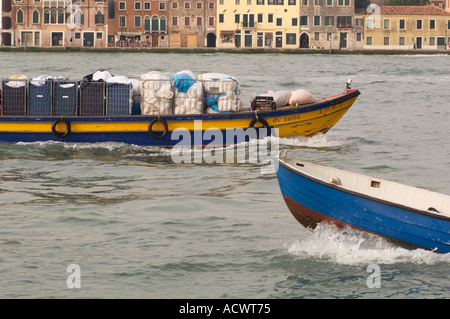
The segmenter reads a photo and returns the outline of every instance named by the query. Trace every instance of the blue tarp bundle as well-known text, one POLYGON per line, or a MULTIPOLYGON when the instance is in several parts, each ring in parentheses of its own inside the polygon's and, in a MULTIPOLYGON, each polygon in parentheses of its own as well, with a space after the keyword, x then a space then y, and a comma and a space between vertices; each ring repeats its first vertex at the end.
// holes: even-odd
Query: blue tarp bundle
POLYGON ((171 79, 174 81, 174 85, 180 93, 181 92, 186 93, 189 89, 196 81, 189 74, 185 73, 179 73, 174 75, 171 79))

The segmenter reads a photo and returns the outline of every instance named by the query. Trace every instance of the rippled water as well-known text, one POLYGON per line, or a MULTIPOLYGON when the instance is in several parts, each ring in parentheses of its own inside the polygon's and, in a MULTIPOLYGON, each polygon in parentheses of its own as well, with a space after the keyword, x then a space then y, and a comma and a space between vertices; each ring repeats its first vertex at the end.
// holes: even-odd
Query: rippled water
MULTIPOLYGON (((405 298, 450 298, 450 280, 447 274, 450 256, 396 245, 379 237, 352 230, 339 230, 326 225, 312 231, 304 228, 292 217, 281 196, 273 168, 270 164, 235 163, 213 164, 177 164, 172 161, 170 150, 113 143, 91 144, 50 143, 0 144, 0 297, 5 298, 405 298), (81 288, 69 288, 67 266, 77 264, 80 270, 81 288), (379 265, 381 279, 379 288, 368 285, 371 265, 379 265)), ((270 90, 305 88, 320 98, 342 92, 348 78, 353 78, 353 87, 361 90, 361 95, 351 109, 328 134, 309 138, 285 138, 276 140, 290 156, 450 194, 450 114, 450 65, 448 56, 289 55, 192 54, 84 53, 2 53, 0 57, 0 78, 12 75, 61 75, 79 78, 99 69, 108 70, 116 75, 138 76, 152 70, 174 73, 188 68, 195 73, 218 72, 231 74, 240 80, 244 102, 253 94, 270 90)))

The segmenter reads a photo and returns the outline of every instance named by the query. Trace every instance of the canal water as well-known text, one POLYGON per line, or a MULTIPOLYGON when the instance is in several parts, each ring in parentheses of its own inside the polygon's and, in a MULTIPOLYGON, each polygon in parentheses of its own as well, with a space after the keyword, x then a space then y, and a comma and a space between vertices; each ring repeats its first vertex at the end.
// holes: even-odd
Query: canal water
MULTIPOLYGON (((88 144, 48 143, 0 144, 0 298, 259 298, 263 299, 296 298, 450 298, 450 281, 448 274, 450 256, 397 245, 380 237, 352 230, 322 226, 313 231, 303 228, 290 213, 281 196, 274 169, 270 162, 258 163, 235 159, 226 163, 174 163, 170 150, 114 143, 88 144)), ((328 134, 305 138, 274 138, 280 149, 292 157, 392 180, 450 195, 450 63, 447 55, 397 55, 233 54, 221 53, 187 54, 129 53, 22 53, 0 52, 0 78, 23 74, 32 77, 43 75, 62 76, 78 79, 100 69, 134 78, 153 70, 172 74, 187 69, 197 74, 212 72, 226 73, 239 79, 242 90, 241 98, 246 105, 251 96, 273 90, 306 89, 319 98, 343 92, 348 78, 362 93, 350 110, 328 134)))

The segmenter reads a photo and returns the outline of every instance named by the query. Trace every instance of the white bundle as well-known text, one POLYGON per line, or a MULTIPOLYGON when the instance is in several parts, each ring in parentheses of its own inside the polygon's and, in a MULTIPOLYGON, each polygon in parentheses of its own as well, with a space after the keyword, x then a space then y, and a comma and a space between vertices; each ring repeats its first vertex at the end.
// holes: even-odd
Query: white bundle
POLYGON ((141 101, 141 81, 138 79, 130 79, 132 86, 132 95, 133 103, 135 104, 139 104, 141 101))
POLYGON ((205 93, 216 94, 218 95, 217 102, 217 110, 220 112, 232 112, 237 111, 240 106, 239 96, 241 92, 239 83, 237 79, 226 74, 218 73, 206 73, 200 75, 199 79, 203 81, 203 86, 205 93))
POLYGON ((106 82, 109 78, 113 77, 113 75, 108 71, 96 71, 92 76, 92 81, 97 81, 102 80, 106 82))
POLYGON ((201 114, 203 109, 204 102, 203 101, 203 86, 201 82, 194 82, 190 87, 186 93, 178 91, 179 90, 175 89, 175 93, 174 114, 201 114))
POLYGON ((151 72, 141 75, 141 114, 146 115, 163 115, 172 114, 172 99, 174 94, 172 88, 170 78, 157 71, 151 71, 151 72))

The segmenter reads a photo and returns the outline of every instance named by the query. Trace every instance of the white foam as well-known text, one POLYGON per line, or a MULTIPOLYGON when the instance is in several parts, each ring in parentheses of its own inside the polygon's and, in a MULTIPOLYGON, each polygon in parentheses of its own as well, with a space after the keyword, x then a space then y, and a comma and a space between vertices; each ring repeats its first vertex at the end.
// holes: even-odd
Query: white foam
POLYGON ((305 238, 293 240, 285 245, 288 253, 303 259, 313 258, 335 263, 347 265, 388 264, 404 263, 423 264, 429 265, 442 262, 446 263, 450 263, 450 253, 446 254, 442 254, 420 249, 408 249, 395 244, 379 236, 370 233, 349 228, 340 229, 331 225, 319 224, 317 228, 308 233, 305 238))

